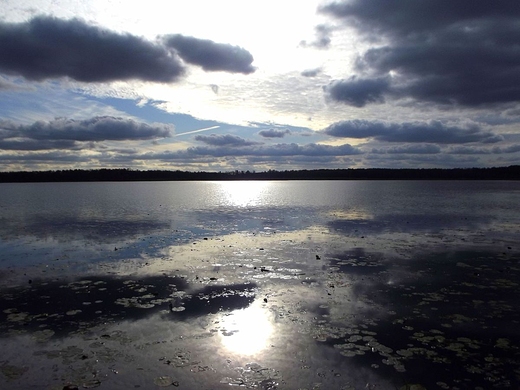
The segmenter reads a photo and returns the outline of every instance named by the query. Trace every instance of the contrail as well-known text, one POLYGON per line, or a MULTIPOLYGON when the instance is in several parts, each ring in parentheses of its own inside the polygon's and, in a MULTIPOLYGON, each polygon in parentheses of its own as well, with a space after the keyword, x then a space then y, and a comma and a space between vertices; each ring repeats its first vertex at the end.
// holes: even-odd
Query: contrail
POLYGON ((199 132, 201 132, 214 129, 221 127, 217 125, 218 126, 213 126, 205 128, 194 130, 186 132, 180 133, 174 135, 175 137, 183 135, 191 134, 199 132))

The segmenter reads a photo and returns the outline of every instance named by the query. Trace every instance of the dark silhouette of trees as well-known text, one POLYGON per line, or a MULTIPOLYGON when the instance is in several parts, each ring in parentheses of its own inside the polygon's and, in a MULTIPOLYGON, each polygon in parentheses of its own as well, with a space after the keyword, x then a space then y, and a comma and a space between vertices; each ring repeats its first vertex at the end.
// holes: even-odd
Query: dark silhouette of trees
POLYGON ((486 168, 422 169, 387 169, 383 168, 349 169, 288 170, 282 171, 271 170, 263 172, 248 171, 214 172, 198 172, 159 170, 106 169, 86 170, 72 170, 0 172, 0 182, 53 182, 126 181, 197 181, 220 180, 520 180, 520 166, 486 168))

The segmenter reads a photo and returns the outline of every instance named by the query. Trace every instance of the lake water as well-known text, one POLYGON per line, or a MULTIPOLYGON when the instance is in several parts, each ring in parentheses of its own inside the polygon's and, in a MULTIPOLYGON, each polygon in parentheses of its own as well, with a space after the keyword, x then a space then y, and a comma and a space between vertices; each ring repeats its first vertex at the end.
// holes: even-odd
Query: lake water
POLYGON ((231 386, 259 389, 465 389, 520 388, 520 182, 494 181, 242 181, 230 182, 37 183, 0 185, 0 389, 144 388, 227 389, 231 386))

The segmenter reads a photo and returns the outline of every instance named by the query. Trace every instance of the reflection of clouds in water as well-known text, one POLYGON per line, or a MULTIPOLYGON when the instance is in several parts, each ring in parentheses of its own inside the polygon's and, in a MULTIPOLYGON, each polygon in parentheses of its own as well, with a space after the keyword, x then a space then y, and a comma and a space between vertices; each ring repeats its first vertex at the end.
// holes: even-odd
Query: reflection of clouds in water
POLYGON ((222 327, 220 336, 222 344, 228 351, 243 355, 254 355, 265 349, 269 346, 270 337, 273 332, 273 325, 270 319, 270 315, 267 309, 262 307, 258 301, 247 308, 234 311, 228 314, 224 314, 220 322, 222 327))
MULTIPOLYGON (((361 366, 381 363, 377 354, 385 357, 384 365, 393 365, 397 372, 407 372, 409 382, 436 383, 441 378, 448 383, 467 374, 468 364, 474 364, 479 369, 472 372, 471 383, 486 388, 483 384, 489 381, 496 383, 496 387, 510 387, 511 379, 516 383, 511 373, 518 369, 518 359, 511 359, 510 340, 518 339, 518 332, 509 324, 518 321, 517 279, 519 270, 517 258, 506 256, 499 258, 495 252, 477 251, 456 251, 416 254, 412 260, 385 259, 362 249, 335 256, 334 265, 341 266, 340 272, 347 273, 357 300, 367 302, 367 309, 358 317, 364 322, 356 331, 346 328, 338 333, 337 318, 331 317, 321 327, 322 332, 327 335, 326 340, 344 356, 351 357, 364 356, 352 361, 361 366), (495 359, 493 365, 484 364, 491 355, 495 359), (449 364, 449 373, 442 367, 449 364), (451 357, 456 350, 457 358, 451 357)), ((343 304, 345 299, 337 299, 336 305, 343 304)))
POLYGON ((336 231, 342 231, 350 233, 358 232, 363 233, 410 233, 428 231, 438 231, 444 229, 467 228, 480 228, 491 223, 491 218, 484 216, 470 216, 450 214, 437 214, 433 215, 425 214, 403 214, 401 215, 382 215, 369 219, 351 218, 343 219, 336 219, 328 222, 327 225, 336 231))
POLYGON ((170 223, 163 221, 140 219, 128 219, 112 220, 101 217, 95 218, 80 217, 72 215, 54 215, 51 217, 35 216, 26 220, 17 220, 11 221, 3 225, 0 229, 0 236, 4 239, 14 239, 20 237, 32 236, 36 238, 52 238, 58 241, 68 241, 72 238, 103 242, 111 241, 114 239, 119 239, 132 238, 138 235, 144 235, 170 228, 170 223))

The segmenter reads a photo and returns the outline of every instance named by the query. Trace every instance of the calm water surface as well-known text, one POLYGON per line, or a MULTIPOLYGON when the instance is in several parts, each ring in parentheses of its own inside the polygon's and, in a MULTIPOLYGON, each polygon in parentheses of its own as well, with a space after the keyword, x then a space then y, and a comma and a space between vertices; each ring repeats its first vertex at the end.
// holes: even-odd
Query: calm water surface
POLYGON ((174 182, 0 184, 0 348, 0 385, 1 389, 126 388, 173 386, 188 389, 226 389, 232 386, 261 389, 460 389, 519 388, 520 384, 520 249, 520 182, 336 181, 174 182))

